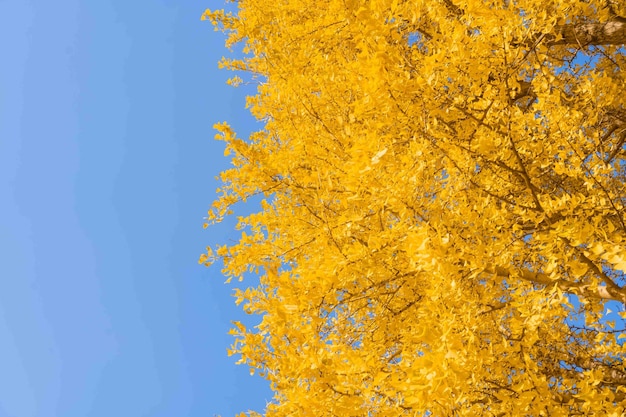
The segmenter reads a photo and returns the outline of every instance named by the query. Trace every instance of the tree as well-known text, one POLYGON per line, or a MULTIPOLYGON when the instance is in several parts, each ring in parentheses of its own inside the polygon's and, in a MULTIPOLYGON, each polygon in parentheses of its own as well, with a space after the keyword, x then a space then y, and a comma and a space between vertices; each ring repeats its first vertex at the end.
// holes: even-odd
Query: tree
POLYGON ((206 222, 212 224, 237 211, 238 202, 254 208, 252 214, 238 217, 240 241, 208 249, 200 263, 223 262, 223 272, 232 280, 252 271, 260 276, 260 286, 238 289, 235 296, 247 312, 261 315, 261 324, 250 329, 237 322, 232 353, 269 380, 276 396, 265 412, 267 416, 507 416, 623 415, 626 411, 626 373, 623 342, 626 294, 626 52, 626 3, 608 0, 317 0, 239 0, 237 14, 208 10, 204 16, 227 34, 227 46, 242 42, 246 57, 221 61, 224 67, 248 73, 258 89, 247 105, 265 128, 241 140, 226 123, 215 125, 235 166, 221 174, 223 185, 206 222))

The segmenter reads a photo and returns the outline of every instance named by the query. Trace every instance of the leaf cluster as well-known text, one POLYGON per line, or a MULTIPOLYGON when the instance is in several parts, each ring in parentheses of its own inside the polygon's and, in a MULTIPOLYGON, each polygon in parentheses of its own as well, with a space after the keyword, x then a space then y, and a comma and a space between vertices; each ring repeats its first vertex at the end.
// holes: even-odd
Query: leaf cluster
POLYGON ((208 11, 204 14, 226 33, 229 47, 239 43, 247 55, 242 59, 224 59, 222 66, 247 73, 258 82, 257 94, 247 100, 251 112, 265 127, 243 140, 226 124, 215 125, 234 166, 220 175, 223 183, 206 223, 218 222, 254 195, 263 199, 260 210, 239 218, 240 241, 207 250, 200 262, 223 261, 223 273, 231 280, 252 271, 260 275, 260 286, 238 289, 236 296, 246 311, 263 319, 255 329, 236 324, 232 353, 270 381, 276 397, 264 412, 268 416, 369 416, 373 415, 508 416, 624 415, 626 407, 623 335, 626 295, 626 81, 625 76, 626 6, 605 0, 411 0, 289 0, 281 1, 239 0, 237 14, 208 11))

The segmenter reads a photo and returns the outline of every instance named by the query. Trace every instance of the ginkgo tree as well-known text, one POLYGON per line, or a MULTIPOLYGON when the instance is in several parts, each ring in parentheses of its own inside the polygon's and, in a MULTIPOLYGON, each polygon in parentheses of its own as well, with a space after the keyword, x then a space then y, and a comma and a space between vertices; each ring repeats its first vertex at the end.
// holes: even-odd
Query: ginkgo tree
POLYGON ((202 16, 226 34, 226 46, 243 48, 243 58, 225 58, 220 65, 237 72, 230 83, 256 83, 256 94, 248 98, 248 107, 264 128, 242 139, 225 122, 215 125, 234 166, 220 174, 222 185, 207 217, 207 226, 238 213, 239 241, 208 248, 199 262, 221 264, 229 281, 255 272, 260 285, 239 285, 235 298, 248 313, 259 315, 260 324, 251 328, 235 322, 233 355, 269 380, 275 396, 264 412, 268 416, 562 416, 579 415, 620 416, 626 414, 626 348, 623 344, 626 292, 626 2, 608 0, 238 0, 235 12, 208 11, 202 16))

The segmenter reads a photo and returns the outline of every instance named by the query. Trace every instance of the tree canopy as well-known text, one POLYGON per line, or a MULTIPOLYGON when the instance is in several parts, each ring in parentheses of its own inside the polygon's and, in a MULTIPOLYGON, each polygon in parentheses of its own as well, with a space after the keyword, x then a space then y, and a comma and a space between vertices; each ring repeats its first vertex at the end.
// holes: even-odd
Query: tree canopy
POLYGON ((215 125, 234 166, 221 174, 222 185, 207 218, 207 226, 246 207, 248 214, 237 216, 240 240, 207 249, 200 263, 220 263, 227 278, 241 281, 248 272, 259 274, 260 285, 237 288, 236 299, 248 313, 260 315, 260 325, 248 328, 235 322, 233 353, 270 382, 276 396, 263 413, 268 416, 560 416, 581 415, 620 416, 626 414, 626 371, 623 346, 626 293, 626 53, 626 2, 606 0, 238 0, 236 13, 209 10, 203 15, 227 35, 226 45, 243 47, 244 58, 225 58, 220 64, 237 72, 231 83, 256 82, 257 94, 248 98, 248 107, 264 128, 242 139, 225 122, 215 125))

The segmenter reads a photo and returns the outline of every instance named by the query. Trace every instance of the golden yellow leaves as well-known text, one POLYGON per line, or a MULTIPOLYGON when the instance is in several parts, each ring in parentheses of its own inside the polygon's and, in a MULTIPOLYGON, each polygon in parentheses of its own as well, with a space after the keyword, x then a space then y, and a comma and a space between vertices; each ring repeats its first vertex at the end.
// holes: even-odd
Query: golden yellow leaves
MULTIPOLYGON (((227 124, 216 124, 217 138, 224 141, 234 166, 220 175, 223 183, 206 223, 217 222, 254 196, 265 199, 250 214, 238 217, 239 241, 207 250, 200 260, 203 265, 222 260, 227 278, 259 274, 260 287, 236 290, 236 300, 247 312, 263 315, 259 327, 247 330, 235 324, 233 353, 272 382, 277 400, 266 409, 267 416, 313 415, 570 415, 574 413, 618 414, 625 410, 623 348, 613 336, 624 323, 608 323, 604 301, 625 302, 626 234, 623 137, 626 80, 621 67, 624 51, 563 44, 556 26, 596 20, 588 11, 606 8, 604 2, 486 1, 326 1, 314 4, 307 0, 272 2, 241 0, 237 16, 208 11, 206 17, 229 33, 229 44, 244 39, 251 57, 243 61, 223 60, 225 68, 249 71, 266 79, 247 106, 265 124, 263 130, 241 140, 227 124), (590 56, 588 62, 578 65, 582 52, 590 56)), ((247 82, 235 76, 233 84, 247 82)))
POLYGON ((592 245, 590 249, 593 254, 594 255, 607 262, 615 269, 622 271, 622 273, 626 273, 626 245, 618 243, 614 244, 598 242, 592 245))

